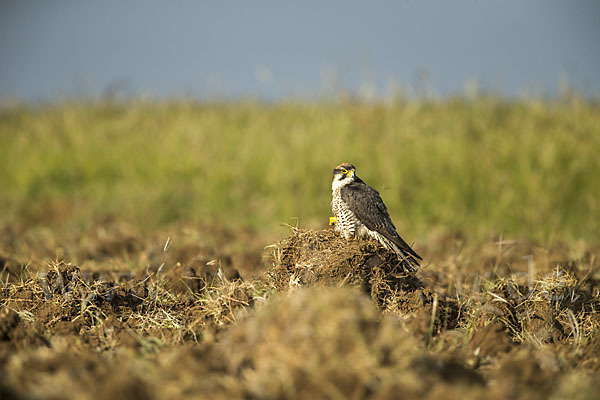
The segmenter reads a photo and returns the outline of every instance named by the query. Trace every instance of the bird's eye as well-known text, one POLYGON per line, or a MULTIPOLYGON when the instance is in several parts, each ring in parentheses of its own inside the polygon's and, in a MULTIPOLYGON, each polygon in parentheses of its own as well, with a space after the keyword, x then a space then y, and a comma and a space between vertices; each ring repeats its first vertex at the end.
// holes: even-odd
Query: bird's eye
POLYGON ((347 170, 342 168, 341 171, 343 174, 347 174, 348 171, 347 170))

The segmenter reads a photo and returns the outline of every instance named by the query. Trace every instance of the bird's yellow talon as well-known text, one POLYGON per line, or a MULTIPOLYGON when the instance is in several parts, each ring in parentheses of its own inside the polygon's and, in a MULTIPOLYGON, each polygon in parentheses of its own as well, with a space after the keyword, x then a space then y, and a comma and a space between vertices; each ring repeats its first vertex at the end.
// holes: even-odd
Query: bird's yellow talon
POLYGON ((335 226, 337 223, 337 218, 335 217, 329 217, 329 226, 335 226))

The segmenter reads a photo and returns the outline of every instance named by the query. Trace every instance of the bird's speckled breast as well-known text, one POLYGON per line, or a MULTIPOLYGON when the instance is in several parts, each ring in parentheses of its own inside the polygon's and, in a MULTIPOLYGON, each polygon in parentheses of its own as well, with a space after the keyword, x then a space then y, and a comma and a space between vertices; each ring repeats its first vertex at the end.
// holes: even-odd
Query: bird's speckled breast
POLYGON ((332 192, 332 211, 337 220, 337 227, 342 235, 347 239, 351 238, 355 235, 357 227, 357 220, 354 214, 347 206, 343 200, 340 192, 341 188, 338 188, 332 192))

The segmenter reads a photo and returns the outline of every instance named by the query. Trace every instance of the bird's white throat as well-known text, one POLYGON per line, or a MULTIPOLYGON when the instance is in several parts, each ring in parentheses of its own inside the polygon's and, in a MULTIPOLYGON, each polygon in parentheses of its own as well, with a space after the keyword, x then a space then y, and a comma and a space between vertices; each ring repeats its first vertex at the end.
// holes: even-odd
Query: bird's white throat
POLYGON ((353 181, 353 177, 347 177, 341 180, 336 176, 334 176, 332 183, 332 192, 334 192, 347 184, 351 183, 353 181))

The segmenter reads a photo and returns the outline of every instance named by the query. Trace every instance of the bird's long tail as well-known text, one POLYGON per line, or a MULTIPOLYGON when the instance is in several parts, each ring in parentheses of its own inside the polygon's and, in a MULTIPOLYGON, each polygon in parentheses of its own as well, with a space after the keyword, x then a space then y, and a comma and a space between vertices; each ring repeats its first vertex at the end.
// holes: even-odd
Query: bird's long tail
POLYGON ((420 266, 419 260, 412 254, 399 247, 398 245, 391 240, 380 234, 377 234, 375 237, 385 248, 395 253, 404 265, 408 266, 411 271, 413 271, 420 266))

